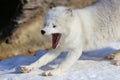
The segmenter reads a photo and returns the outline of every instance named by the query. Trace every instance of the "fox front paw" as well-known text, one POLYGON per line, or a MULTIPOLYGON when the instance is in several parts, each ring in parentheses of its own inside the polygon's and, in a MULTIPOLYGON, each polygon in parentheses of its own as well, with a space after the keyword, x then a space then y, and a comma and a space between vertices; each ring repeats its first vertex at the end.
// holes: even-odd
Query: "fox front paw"
POLYGON ((61 73, 59 70, 55 69, 56 70, 52 70, 44 71, 42 74, 42 76, 50 76, 57 75, 61 73))
POLYGON ((31 72, 34 68, 35 67, 27 66, 20 66, 19 70, 20 70, 21 73, 27 73, 31 72))
POLYGON ((42 73, 42 76, 52 76, 54 75, 50 72, 48 72, 46 71, 42 73))

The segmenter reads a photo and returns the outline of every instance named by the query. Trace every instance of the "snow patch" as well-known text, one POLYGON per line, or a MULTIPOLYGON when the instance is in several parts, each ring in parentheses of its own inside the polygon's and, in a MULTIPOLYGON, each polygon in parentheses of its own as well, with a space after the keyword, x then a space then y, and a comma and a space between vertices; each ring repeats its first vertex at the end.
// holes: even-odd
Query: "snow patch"
POLYGON ((83 51, 83 55, 80 58, 71 68, 71 69, 63 74, 57 75, 59 76, 55 76, 47 77, 41 76, 41 74, 43 71, 44 70, 53 69, 59 63, 63 60, 67 53, 63 52, 59 57, 52 62, 45 66, 40 69, 38 69, 30 73, 27 73, 23 74, 19 73, 18 67, 21 65, 26 65, 30 64, 35 61, 47 52, 45 50, 41 50, 36 53, 36 55, 32 56, 15 56, 15 57, 0 61, 0 80, 119 80, 120 78, 120 67, 112 65, 110 60, 105 60, 104 57, 109 54, 116 52, 116 50, 120 49, 120 42, 115 42, 102 49, 92 51, 84 52, 83 51))

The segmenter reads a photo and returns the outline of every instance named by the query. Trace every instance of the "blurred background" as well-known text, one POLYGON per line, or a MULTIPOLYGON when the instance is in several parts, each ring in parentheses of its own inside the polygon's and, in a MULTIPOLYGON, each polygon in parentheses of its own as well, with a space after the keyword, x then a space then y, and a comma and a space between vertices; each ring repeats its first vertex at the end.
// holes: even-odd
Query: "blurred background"
POLYGON ((43 25, 44 14, 45 14, 47 10, 53 8, 51 7, 62 6, 67 6, 75 9, 87 7, 97 1, 95 0, 0 0, 0 60, 4 59, 17 55, 23 55, 27 56, 34 55, 37 50, 48 49, 52 48, 51 47, 51 43, 47 36, 42 36, 40 33, 40 31, 43 25))

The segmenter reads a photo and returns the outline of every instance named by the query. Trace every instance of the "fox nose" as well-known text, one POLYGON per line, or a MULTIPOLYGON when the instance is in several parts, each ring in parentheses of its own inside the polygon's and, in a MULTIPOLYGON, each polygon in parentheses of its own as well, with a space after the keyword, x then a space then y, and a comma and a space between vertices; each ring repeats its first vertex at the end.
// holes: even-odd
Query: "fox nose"
POLYGON ((41 30, 41 34, 44 35, 45 33, 45 31, 43 30, 41 30))

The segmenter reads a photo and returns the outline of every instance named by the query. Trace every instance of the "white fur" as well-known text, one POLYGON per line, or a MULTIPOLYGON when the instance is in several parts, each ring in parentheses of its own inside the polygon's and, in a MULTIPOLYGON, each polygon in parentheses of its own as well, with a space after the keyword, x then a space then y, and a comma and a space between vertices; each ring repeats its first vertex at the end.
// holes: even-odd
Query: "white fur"
POLYGON ((53 49, 47 52, 44 56, 34 63, 29 66, 36 67, 40 67, 47 64, 49 62, 56 58, 60 53, 62 51, 68 51, 68 55, 65 59, 56 69, 44 72, 46 76, 47 75, 50 73, 53 75, 56 75, 61 73, 65 71, 71 67, 80 56, 82 53, 82 51, 89 50, 91 50, 104 47, 107 44, 113 41, 116 41, 120 39, 120 0, 97 0, 97 2, 90 6, 83 9, 73 10, 70 9, 66 7, 57 7, 52 9, 48 11, 45 18, 45 22, 43 30, 46 31, 46 35, 50 35, 54 33, 61 33, 62 35, 62 36, 58 45, 56 49, 53 49), (56 25, 56 28, 53 28, 53 25, 56 25))

